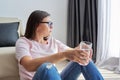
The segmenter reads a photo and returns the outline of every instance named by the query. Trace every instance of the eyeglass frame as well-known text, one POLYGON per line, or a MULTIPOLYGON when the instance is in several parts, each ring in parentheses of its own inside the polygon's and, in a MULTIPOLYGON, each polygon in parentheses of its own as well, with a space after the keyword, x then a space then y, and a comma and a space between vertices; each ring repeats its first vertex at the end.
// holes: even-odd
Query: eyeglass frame
POLYGON ((50 21, 48 22, 39 22, 41 23, 45 23, 49 25, 47 26, 51 27, 53 24, 54 23, 50 21))

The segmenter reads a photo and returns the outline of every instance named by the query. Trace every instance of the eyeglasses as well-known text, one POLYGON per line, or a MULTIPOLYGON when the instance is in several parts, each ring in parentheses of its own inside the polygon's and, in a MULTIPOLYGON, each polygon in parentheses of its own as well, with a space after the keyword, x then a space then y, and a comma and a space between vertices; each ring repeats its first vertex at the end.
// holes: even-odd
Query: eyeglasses
POLYGON ((45 23, 49 25, 47 26, 51 27, 53 24, 54 23, 50 21, 48 22, 39 22, 41 23, 45 23))

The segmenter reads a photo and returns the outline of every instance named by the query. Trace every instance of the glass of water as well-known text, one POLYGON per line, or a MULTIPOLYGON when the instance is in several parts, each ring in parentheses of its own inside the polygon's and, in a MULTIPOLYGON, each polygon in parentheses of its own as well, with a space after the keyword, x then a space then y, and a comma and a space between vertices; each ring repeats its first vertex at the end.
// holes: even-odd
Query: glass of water
POLYGON ((87 41, 81 41, 80 44, 80 48, 81 50, 85 50, 86 52, 90 53, 90 51, 92 47, 92 43, 87 41))
MULTIPOLYGON (((90 56, 90 51, 92 47, 92 43, 88 41, 81 41, 80 44, 80 49, 86 51, 90 56)), ((84 66, 87 65, 87 64, 88 63, 84 64, 79 63, 79 64, 84 66)))

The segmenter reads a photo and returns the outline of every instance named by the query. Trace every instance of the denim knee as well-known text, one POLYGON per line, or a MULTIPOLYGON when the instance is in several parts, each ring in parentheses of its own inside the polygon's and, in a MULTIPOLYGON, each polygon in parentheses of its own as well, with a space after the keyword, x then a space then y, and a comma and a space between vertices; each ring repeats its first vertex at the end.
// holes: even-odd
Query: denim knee
POLYGON ((55 67, 52 63, 46 62, 48 63, 44 63, 40 66, 39 66, 38 70, 40 69, 44 69, 47 70, 45 69, 49 70, 53 68, 55 68, 55 67))
POLYGON ((55 66, 51 63, 47 63, 49 62, 45 63, 44 63, 38 68, 36 73, 33 79, 34 80, 61 80, 60 76, 55 66))

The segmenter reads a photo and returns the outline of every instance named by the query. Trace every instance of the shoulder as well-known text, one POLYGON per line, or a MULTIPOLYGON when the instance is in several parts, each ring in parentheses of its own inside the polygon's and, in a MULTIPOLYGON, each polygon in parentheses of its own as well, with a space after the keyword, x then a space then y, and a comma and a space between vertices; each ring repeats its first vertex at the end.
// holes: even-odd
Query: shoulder
POLYGON ((66 44, 65 44, 59 40, 54 38, 55 37, 51 37, 51 41, 49 42, 51 42, 58 45, 58 46, 62 45, 66 46, 66 44))
POLYGON ((53 43, 57 43, 61 42, 62 44, 62 42, 54 38, 55 37, 50 37, 49 41, 53 43))
POLYGON ((63 44, 61 41, 53 37, 52 36, 52 41, 58 44, 63 44))
POLYGON ((16 45, 23 45, 26 44, 24 45, 30 44, 30 40, 25 37, 21 37, 16 41, 16 45))

